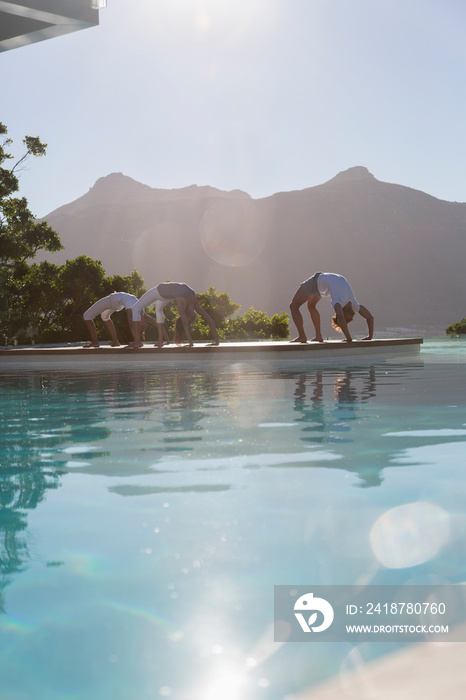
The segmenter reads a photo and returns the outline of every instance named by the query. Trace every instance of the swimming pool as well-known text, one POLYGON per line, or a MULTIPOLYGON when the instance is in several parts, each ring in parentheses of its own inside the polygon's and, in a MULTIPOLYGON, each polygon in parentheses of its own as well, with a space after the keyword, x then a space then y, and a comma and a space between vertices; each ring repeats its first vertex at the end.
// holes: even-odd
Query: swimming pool
MULTIPOLYGON (((320 584, 458 582, 466 579, 466 481, 464 477, 466 429, 466 341, 439 337, 425 342, 419 357, 405 361, 311 368, 301 364, 283 369, 239 362, 227 367, 93 372, 7 371, 0 374, 1 430, 0 461, 0 673, 2 692, 7 700, 139 700, 166 697, 182 700, 275 700, 292 697, 339 671, 351 649, 347 644, 274 644, 273 639, 273 588, 279 584, 320 584)), ((390 645, 365 645, 367 659, 390 651, 390 645)))

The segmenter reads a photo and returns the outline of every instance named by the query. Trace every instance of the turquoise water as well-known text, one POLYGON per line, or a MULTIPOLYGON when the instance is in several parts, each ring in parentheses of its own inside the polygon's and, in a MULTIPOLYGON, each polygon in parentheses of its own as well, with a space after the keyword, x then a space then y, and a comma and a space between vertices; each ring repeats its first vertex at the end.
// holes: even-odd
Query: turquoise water
MULTIPOLYGON (((121 372, 28 372, 0 374, 0 673, 2 700, 141 700, 167 697, 179 700, 278 700, 296 697, 309 687, 339 672, 351 650, 350 644, 273 644, 273 588, 275 584, 454 583, 466 580, 466 341, 446 338, 426 341, 419 357, 403 362, 312 369, 299 365, 278 370, 264 365, 235 364, 228 368, 121 372)), ((391 645, 363 645, 366 659, 392 651, 391 645)))

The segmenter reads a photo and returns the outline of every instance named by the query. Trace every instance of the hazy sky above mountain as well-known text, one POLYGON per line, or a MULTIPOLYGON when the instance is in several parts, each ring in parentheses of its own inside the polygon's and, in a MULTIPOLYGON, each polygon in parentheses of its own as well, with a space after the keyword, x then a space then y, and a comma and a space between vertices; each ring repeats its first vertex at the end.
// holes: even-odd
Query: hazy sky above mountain
POLYGON ((0 116, 14 142, 14 153, 20 154, 23 135, 39 135, 48 145, 47 157, 31 161, 21 175, 21 189, 35 215, 41 216, 87 192, 98 178, 117 171, 153 187, 178 188, 194 184, 245 190, 255 198, 320 184, 356 164, 366 166, 378 180, 405 185, 449 201, 466 201, 465 77, 466 71, 466 3, 462 0, 162 0, 108 0, 106 9, 100 10, 100 26, 0 54, 2 106, 0 116))

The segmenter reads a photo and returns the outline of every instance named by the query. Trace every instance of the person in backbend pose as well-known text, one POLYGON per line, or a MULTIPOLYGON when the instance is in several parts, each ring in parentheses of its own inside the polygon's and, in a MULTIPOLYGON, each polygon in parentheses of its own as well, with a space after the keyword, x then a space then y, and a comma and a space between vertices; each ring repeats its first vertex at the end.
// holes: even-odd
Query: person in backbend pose
POLYGON ((291 315, 298 331, 298 336, 292 342, 307 342, 302 315, 300 308, 306 301, 315 330, 313 341, 323 342, 321 331, 320 316, 316 306, 322 297, 329 297, 336 315, 332 319, 332 326, 338 331, 343 333, 347 341, 351 342, 352 338, 348 329, 348 325, 353 319, 357 312, 366 320, 368 328, 368 335, 361 340, 371 340, 374 332, 374 318, 367 308, 359 304, 347 280, 339 274, 318 272, 302 283, 296 292, 290 304, 291 315))
POLYGON ((132 316, 133 324, 132 329, 134 340, 127 348, 142 348, 141 336, 141 315, 146 307, 156 302, 155 311, 159 335, 158 340, 158 348, 162 347, 163 343, 164 323, 163 309, 169 303, 174 300, 178 309, 179 317, 177 321, 174 339, 178 345, 182 342, 184 335, 187 339, 189 346, 193 345, 190 327, 194 320, 197 313, 207 322, 214 338, 214 345, 219 345, 219 337, 214 323, 211 317, 200 305, 193 289, 184 283, 171 282, 160 284, 147 291, 132 308, 132 316))
MULTIPOLYGON (((138 300, 135 295, 124 292, 113 292, 113 293, 97 301, 83 314, 83 318, 89 331, 91 337, 91 341, 82 347, 88 348, 99 347, 99 343, 94 322, 94 318, 100 314, 102 320, 105 324, 109 332, 112 339, 111 346, 116 347, 120 345, 111 316, 114 311, 119 311, 126 308, 129 326, 131 330, 133 324, 131 312, 131 309, 138 300)), ((157 326, 156 321, 144 313, 143 322, 144 328, 147 323, 157 326)))

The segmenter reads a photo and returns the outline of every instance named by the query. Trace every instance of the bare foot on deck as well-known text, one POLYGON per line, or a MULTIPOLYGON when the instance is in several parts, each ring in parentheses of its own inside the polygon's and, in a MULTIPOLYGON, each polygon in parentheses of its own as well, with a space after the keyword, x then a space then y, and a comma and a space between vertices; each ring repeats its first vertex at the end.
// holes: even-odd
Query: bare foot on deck
POLYGON ((87 349, 90 348, 96 348, 100 347, 100 344, 97 343, 97 344, 90 342, 88 343, 83 345, 82 347, 87 349))
POLYGON ((298 336, 298 337, 290 341, 292 343, 307 343, 307 339, 305 336, 303 337, 298 336))
POLYGON ((139 349, 143 347, 143 343, 136 343, 134 340, 133 342, 126 346, 125 347, 124 349, 139 349))
POLYGON ((314 337, 311 342, 318 342, 323 343, 324 341, 322 337, 317 337, 316 335, 315 339, 314 337))
POLYGON ((121 344, 118 341, 117 343, 113 342, 111 343, 111 347, 120 347, 121 344))

